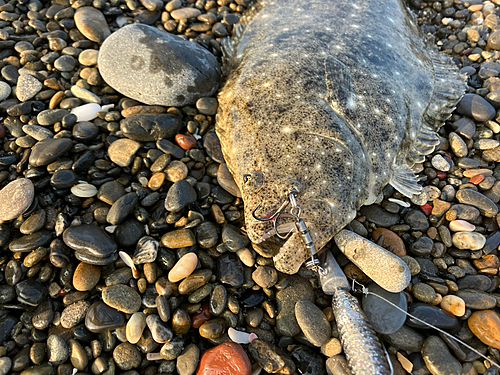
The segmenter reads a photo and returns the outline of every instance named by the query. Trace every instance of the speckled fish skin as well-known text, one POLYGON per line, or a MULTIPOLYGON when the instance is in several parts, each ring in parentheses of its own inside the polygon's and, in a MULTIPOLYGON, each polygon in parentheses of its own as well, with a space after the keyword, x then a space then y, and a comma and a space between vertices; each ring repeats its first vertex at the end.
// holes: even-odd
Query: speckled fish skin
MULTIPOLYGON (((261 203, 256 215, 265 216, 273 213, 286 198, 286 193, 293 187, 298 188, 297 202, 317 248, 321 249, 336 233, 355 218, 357 207, 373 203, 383 187, 396 179, 396 173, 403 174, 401 189, 408 195, 419 191, 409 167, 421 156, 432 152, 438 140, 434 132, 450 114, 463 93, 464 83, 448 57, 429 50, 413 20, 399 0, 329 0, 323 1, 291 0, 277 0, 268 2, 248 23, 225 67, 230 73, 219 95, 219 109, 216 129, 228 167, 241 191, 244 203, 247 233, 253 242, 259 243, 271 229, 271 224, 257 221, 252 216, 253 209, 261 203), (427 116, 428 123, 424 130, 423 123, 427 116)), ((299 235, 295 233, 279 250, 274 249, 276 269, 286 273, 296 273, 307 256, 299 235)))

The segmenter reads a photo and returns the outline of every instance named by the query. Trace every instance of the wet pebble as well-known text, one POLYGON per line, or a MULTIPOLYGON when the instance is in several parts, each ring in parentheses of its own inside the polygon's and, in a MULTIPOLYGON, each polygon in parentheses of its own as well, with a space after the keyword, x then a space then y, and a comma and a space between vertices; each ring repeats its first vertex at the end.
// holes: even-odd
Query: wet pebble
POLYGON ((105 303, 109 306, 117 310, 122 312, 131 314, 138 311, 141 305, 141 298, 137 291, 125 285, 119 284, 115 284, 107 287, 103 289, 102 294, 102 298, 105 303))
POLYGON ((223 373, 229 375, 250 375, 252 368, 249 358, 245 351, 239 344, 231 342, 225 342, 210 349, 204 352, 200 360, 199 369, 196 375, 209 375, 215 373, 223 373))
POLYGON ((169 189, 167 195, 165 199, 165 209, 171 212, 178 212, 188 205, 193 203, 196 201, 197 197, 196 191, 194 189, 186 180, 179 180, 174 183, 169 189))
POLYGON ((87 7, 83 7, 76 10, 74 17, 75 24, 79 31, 87 38, 92 41, 102 43, 111 33, 105 18, 101 11, 93 7, 87 7))
POLYGON ((489 121, 494 117, 496 112, 493 106, 480 96, 476 94, 465 94, 462 98, 457 107, 457 112, 467 116, 477 121, 482 122, 489 121))

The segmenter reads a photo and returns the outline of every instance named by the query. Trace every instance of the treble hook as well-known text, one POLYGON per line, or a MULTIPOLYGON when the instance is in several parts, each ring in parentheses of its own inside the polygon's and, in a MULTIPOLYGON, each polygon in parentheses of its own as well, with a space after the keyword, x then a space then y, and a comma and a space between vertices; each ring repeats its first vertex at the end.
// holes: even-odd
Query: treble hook
MULTIPOLYGON (((262 202, 259 202, 252 212, 252 215, 256 220, 265 222, 267 221, 271 221, 272 225, 277 237, 281 239, 286 240, 293 233, 293 229, 288 232, 285 236, 281 235, 278 231, 277 219, 282 212, 287 206, 291 202, 293 206, 291 212, 293 216, 298 217, 294 214, 293 210, 296 206, 295 195, 299 192, 294 188, 288 192, 287 197, 288 199, 284 201, 278 209, 272 214, 266 216, 260 217, 256 215, 256 210, 260 207, 262 202)), ((300 208, 296 207, 299 209, 298 214, 300 216, 300 208)))

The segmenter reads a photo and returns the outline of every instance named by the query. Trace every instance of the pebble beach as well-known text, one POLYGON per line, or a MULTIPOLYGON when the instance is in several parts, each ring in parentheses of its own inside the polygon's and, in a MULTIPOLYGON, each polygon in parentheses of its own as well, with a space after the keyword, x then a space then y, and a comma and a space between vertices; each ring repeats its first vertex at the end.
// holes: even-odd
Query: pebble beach
MULTIPOLYGON (((268 374, 349 375, 329 297, 322 291, 316 274, 304 267, 294 276, 277 272, 269 254, 246 237, 241 195, 225 164, 214 129, 220 88, 223 38, 228 37, 250 6, 248 0, 13 0, 0 0, 0 375, 150 374, 207 375, 268 374)), ((412 280, 402 293, 387 293, 340 253, 333 241, 328 245, 346 275, 410 313, 409 317, 377 298, 354 292, 388 352, 395 374, 436 375, 498 374, 498 370, 477 352, 500 364, 500 210, 500 13, 500 0, 448 0, 432 1, 410 0, 408 5, 437 49, 451 56, 467 80, 467 91, 450 119, 440 130, 441 145, 417 167, 424 193, 409 200, 387 185, 376 204, 362 207, 348 229, 397 255, 408 265, 412 280), (419 318, 465 342, 475 351, 412 318, 419 318)))

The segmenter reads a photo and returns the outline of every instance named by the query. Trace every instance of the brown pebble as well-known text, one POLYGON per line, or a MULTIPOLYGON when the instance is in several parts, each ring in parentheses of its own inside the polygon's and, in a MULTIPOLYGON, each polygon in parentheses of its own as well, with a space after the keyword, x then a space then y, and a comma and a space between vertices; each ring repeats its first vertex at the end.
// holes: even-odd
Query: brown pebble
POLYGON ((479 340, 485 344, 493 347, 500 350, 500 315, 495 312, 491 310, 483 310, 481 311, 476 311, 472 313, 467 322, 470 329, 479 339, 479 340))
POLYGON ((73 275, 73 285, 76 290, 81 291, 90 291, 96 286, 99 281, 101 274, 100 267, 81 262, 76 268, 73 275))
POLYGON ((151 106, 140 105, 136 106, 133 106, 125 109, 121 111, 121 115, 125 118, 130 116, 134 114, 143 113, 165 113, 166 111, 165 107, 159 106, 151 106))
POLYGON ((383 236, 383 241, 381 246, 389 250, 397 256, 401 256, 406 255, 406 249, 403 241, 397 234, 390 230, 385 228, 378 228, 372 232, 372 236, 374 241, 378 241, 381 236, 383 236))

